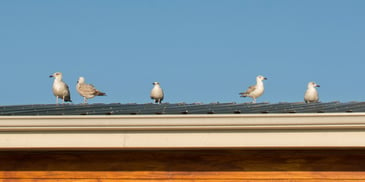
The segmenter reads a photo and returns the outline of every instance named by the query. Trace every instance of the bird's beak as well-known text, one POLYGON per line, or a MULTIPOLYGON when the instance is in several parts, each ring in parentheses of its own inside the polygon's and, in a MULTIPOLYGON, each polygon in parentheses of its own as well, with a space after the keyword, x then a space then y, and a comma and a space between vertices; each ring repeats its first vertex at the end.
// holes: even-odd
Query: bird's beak
POLYGON ((316 85, 316 87, 320 87, 320 85, 316 85))
POLYGON ((52 75, 49 76, 50 78, 55 76, 52 75))
POLYGON ((266 76, 265 78, 264 76, 264 80, 267 80, 266 76))

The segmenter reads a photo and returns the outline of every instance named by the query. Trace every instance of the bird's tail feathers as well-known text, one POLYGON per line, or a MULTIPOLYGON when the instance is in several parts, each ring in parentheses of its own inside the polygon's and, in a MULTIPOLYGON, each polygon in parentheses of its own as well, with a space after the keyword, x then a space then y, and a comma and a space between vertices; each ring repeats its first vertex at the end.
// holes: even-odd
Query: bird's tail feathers
POLYGON ((97 92, 97 96, 106 96, 106 93, 98 91, 97 92))
POLYGON ((69 98, 65 98, 64 101, 65 102, 71 102, 73 101, 69 98))

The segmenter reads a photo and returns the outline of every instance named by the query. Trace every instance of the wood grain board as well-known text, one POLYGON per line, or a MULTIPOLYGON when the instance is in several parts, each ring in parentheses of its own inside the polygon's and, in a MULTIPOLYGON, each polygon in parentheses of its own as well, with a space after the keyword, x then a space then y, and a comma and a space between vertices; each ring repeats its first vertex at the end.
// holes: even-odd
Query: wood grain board
POLYGON ((135 150, 117 151, 113 150, 105 151, 0 151, 0 181, 7 181, 263 181, 360 181, 365 180, 365 149, 329 149, 321 150, 317 149, 299 150, 230 150, 135 150))

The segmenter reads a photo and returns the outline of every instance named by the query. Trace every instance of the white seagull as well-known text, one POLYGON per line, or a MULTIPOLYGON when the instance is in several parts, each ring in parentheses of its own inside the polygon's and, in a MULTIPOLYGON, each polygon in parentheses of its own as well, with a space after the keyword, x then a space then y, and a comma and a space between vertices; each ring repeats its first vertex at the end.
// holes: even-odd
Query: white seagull
POLYGON ((251 86, 244 92, 242 92, 240 93, 241 97, 251 97, 253 99, 253 103, 256 103, 256 99, 261 96, 264 92, 264 85, 263 80, 267 80, 267 78, 263 76, 260 75, 256 77, 256 85, 251 86))
POLYGON ((314 103, 319 101, 319 98, 318 93, 316 87, 320 87, 320 85, 319 85, 314 82, 309 82, 307 86, 307 89, 304 96, 304 101, 307 103, 314 103))
POLYGON ((76 87, 77 92, 83 97, 84 97, 84 103, 87 103, 87 99, 94 98, 96 96, 104 96, 107 94, 98 90, 91 84, 89 84, 85 83, 85 78, 83 77, 79 77, 76 87))
POLYGON ((52 90, 53 88, 53 93, 56 97, 56 104, 58 104, 58 100, 60 97, 63 101, 63 103, 66 102, 72 102, 70 97, 70 93, 68 85, 62 80, 62 74, 61 72, 57 72, 52 75, 48 76, 56 78, 54 80, 52 90))
POLYGON ((154 87, 153 88, 151 91, 150 95, 151 99, 154 99, 155 103, 157 103, 161 104, 161 103, 164 98, 164 93, 161 87, 160 88, 160 83, 158 82, 153 82, 154 87))

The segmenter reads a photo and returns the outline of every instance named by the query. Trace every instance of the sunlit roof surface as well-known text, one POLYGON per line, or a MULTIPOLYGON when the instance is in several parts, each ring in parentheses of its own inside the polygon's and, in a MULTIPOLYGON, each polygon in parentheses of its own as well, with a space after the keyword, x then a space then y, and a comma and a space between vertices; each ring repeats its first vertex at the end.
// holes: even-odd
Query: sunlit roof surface
POLYGON ((197 103, 190 104, 182 103, 170 104, 172 103, 154 104, 149 103, 147 104, 122 104, 118 103, 108 104, 92 104, 84 105, 86 104, 44 105, 28 105, 0 106, 0 115, 6 116, 13 115, 92 115, 144 115, 167 114, 253 114, 276 113, 323 113, 346 112, 365 112, 365 102, 350 102, 344 103, 338 102, 316 103, 307 104, 305 103, 299 102, 297 103, 255 103, 257 104, 249 103, 211 103, 207 104, 197 103))

